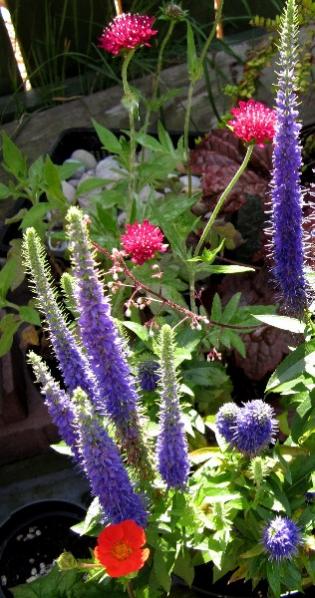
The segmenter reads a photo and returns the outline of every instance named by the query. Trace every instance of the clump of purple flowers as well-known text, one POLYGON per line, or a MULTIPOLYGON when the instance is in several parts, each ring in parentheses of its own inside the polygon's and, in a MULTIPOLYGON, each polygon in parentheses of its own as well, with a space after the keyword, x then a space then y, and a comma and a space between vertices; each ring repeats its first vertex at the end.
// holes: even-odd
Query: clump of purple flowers
POLYGON ((219 410, 216 417, 216 425, 219 432, 228 443, 231 443, 233 440, 235 428, 236 418, 239 411, 239 407, 234 403, 230 402, 224 404, 219 410))
POLYGON ((157 388, 157 384, 159 380, 159 366, 157 362, 151 360, 147 360, 142 362, 138 366, 138 378, 140 386, 143 391, 148 392, 155 390, 157 388))
POLYGON ((263 543, 266 550, 272 560, 276 560, 278 561, 291 558, 296 554, 298 547, 301 542, 301 537, 299 528, 292 520, 286 517, 276 516, 265 528, 263 534, 263 543))
POLYGON ((220 433, 225 439, 229 443, 235 448, 244 454, 253 455, 258 453, 274 441, 278 426, 273 408, 262 400, 255 400, 245 403, 241 408, 233 403, 228 403, 222 406, 219 411, 216 418, 216 424, 220 433))

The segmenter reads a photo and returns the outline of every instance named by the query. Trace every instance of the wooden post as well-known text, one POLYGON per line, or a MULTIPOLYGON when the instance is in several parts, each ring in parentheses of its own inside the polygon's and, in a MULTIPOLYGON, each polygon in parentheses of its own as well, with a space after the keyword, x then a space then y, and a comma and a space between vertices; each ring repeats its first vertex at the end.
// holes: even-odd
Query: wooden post
MULTIPOLYGON (((216 37, 220 39, 223 38, 224 33, 223 32, 223 26, 222 21, 221 21, 217 23, 216 32, 216 37)), ((214 0, 214 6, 215 16, 221 5, 222 0, 214 0)))
POLYGON ((114 0, 114 4, 117 16, 121 15, 123 13, 122 0, 114 0))

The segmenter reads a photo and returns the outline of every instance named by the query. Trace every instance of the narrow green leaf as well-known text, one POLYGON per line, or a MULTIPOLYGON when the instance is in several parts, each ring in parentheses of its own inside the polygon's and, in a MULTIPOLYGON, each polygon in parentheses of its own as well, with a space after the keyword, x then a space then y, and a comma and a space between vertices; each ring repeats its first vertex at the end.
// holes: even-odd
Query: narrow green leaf
POLYGON ((300 345, 286 357, 271 376, 266 387, 266 392, 277 392, 277 387, 282 384, 299 376, 304 372, 307 365, 315 365, 315 340, 300 345))
POLYGON ((93 118, 92 122, 98 136, 103 146, 108 152, 116 154, 120 154, 122 150, 122 146, 119 140, 110 130, 96 122, 93 118))
POLYGON ((272 314, 252 314, 254 318, 264 323, 274 327, 289 331, 294 333, 303 334, 305 330, 305 324, 301 321, 294 318, 272 314))

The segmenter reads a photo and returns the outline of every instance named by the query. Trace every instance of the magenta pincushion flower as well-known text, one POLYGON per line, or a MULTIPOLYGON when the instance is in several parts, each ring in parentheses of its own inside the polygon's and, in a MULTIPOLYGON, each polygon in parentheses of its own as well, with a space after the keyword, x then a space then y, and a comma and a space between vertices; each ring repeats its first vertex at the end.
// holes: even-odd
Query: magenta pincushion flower
POLYGON ((167 245, 163 243, 164 238, 161 230, 157 227, 151 224, 148 220, 145 220, 141 223, 127 224, 125 232, 121 237, 122 246, 126 254, 130 254, 132 262, 133 262, 139 265, 154 257, 156 252, 165 252, 167 248, 167 245))
POLYGON ((283 559, 290 558, 296 554, 298 546, 301 541, 300 531, 296 524, 290 519, 286 517, 276 516, 265 528, 263 534, 263 542, 266 550, 272 560, 276 560, 278 561, 283 559))
POLYGON ((260 102, 251 99, 248 101, 240 101, 237 107, 234 108, 230 111, 234 118, 227 123, 232 128, 235 135, 247 143, 254 143, 260 146, 272 141, 275 133, 276 113, 275 111, 264 104, 260 102))
POLYGON ((104 30, 99 40, 101 48, 110 53, 116 56, 123 50, 131 50, 144 45, 150 47, 149 40, 159 32, 152 28, 155 18, 150 16, 127 13, 128 14, 123 13, 123 14, 116 16, 104 30))

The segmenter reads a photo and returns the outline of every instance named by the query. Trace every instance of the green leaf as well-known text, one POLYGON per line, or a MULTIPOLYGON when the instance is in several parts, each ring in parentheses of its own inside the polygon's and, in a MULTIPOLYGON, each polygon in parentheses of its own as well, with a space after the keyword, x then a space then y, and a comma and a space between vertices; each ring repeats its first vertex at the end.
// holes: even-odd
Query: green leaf
POLYGON ((190 81, 197 82, 201 78, 203 70, 202 65, 199 59, 197 54, 194 33, 191 25, 187 20, 187 60, 189 77, 190 81))
POLYGON ((102 187, 106 184, 106 180, 99 178, 94 177, 96 178, 91 178, 86 180, 79 184, 76 190, 76 195, 79 196, 94 190, 94 189, 102 187))
POLYGON ((1 319, 0 324, 0 357, 6 354, 11 348, 13 342, 13 338, 15 333, 19 327, 21 323, 21 321, 19 317, 13 314, 7 314, 1 319))
POLYGON ((271 314, 252 314, 254 318, 268 325, 295 333, 304 334, 305 328, 305 323, 299 320, 290 317, 271 314))
POLYGON ((21 306, 19 309, 20 316, 22 320, 35 326, 40 326, 41 324, 40 317, 38 312, 36 309, 29 305, 24 305, 26 306, 21 306))
POLYGON ((139 338, 144 342, 148 342, 149 340, 149 333, 148 328, 145 327, 135 322, 125 321, 121 321, 121 324, 136 334, 138 338, 139 338))
POLYGON ((50 204, 51 204, 51 208, 59 209, 62 213, 66 212, 68 206, 68 202, 65 197, 62 191, 61 179, 58 168, 51 160, 49 157, 47 157, 44 164, 43 172, 44 182, 46 189, 46 194, 50 204))
POLYGON ((144 133, 140 132, 136 134, 135 138, 137 143, 138 143, 142 146, 155 152, 165 152, 164 148, 158 140, 154 137, 144 133))
POLYGON ((1 199, 5 199, 9 197, 10 197, 11 193, 9 188, 5 185, 2 183, 0 183, 0 201, 1 199))
POLYGON ((17 262, 14 257, 7 260, 0 272, 0 297, 4 300, 15 279, 16 274, 17 270, 17 262))
POLYGON ((218 322, 220 322, 222 317, 222 306, 221 302, 220 297, 217 292, 215 293, 212 304, 211 315, 211 320, 218 322))
POLYGON ((31 584, 24 584, 12 589, 14 598, 71 598, 73 588, 82 575, 75 571, 65 571, 63 572, 59 571, 56 565, 49 574, 39 578, 31 584))
POLYGON ((167 564, 164 558, 164 555, 161 550, 156 550, 154 554, 153 567, 155 573, 158 581, 163 588, 167 593, 170 591, 171 585, 171 579, 170 574, 168 570, 167 564))
POLYGON ((228 265, 217 265, 209 264, 202 263, 197 266, 197 271, 202 271, 207 272, 210 274, 235 274, 247 272, 256 270, 253 268, 248 266, 228 265))
POLYGON ((65 443, 64 441, 60 441, 59 443, 55 444, 51 444, 50 447, 56 452, 63 455, 68 456, 73 456, 72 450, 71 450, 70 446, 65 443))
POLYGON ((189 553, 185 552, 184 554, 180 554, 176 561, 174 569, 174 573, 186 582, 188 586, 191 586, 193 582, 195 574, 195 570, 193 564, 192 566, 191 557, 189 553))
POLYGON ((97 536, 103 527, 102 522, 102 510, 100 506, 98 498, 94 498, 92 502, 89 507, 84 520, 78 524, 71 527, 74 532, 82 536, 83 535, 97 536))
POLYGON ((47 213, 51 210, 51 205, 47 202, 40 202, 29 209, 23 218, 21 223, 20 228, 25 229, 31 226, 36 226, 37 223, 42 220, 47 213))
POLYGON ((303 373, 307 365, 311 366, 315 366, 315 340, 300 345, 286 357, 270 377, 266 387, 266 392, 277 392, 277 387, 281 384, 297 377, 303 373))
POLYGON ((279 567, 277 563, 271 562, 267 562, 266 569, 267 567, 267 579, 270 586, 273 592, 276 597, 280 596, 281 591, 280 588, 280 578, 279 567))
POLYGON ((93 118, 92 122, 98 136, 103 146, 109 153, 120 154, 122 151, 122 146, 120 142, 114 134, 110 130, 96 122, 93 118))
POLYGON ((162 124, 161 121, 158 121, 158 125, 157 127, 159 140, 165 150, 172 154, 174 154, 175 149, 171 138, 169 134, 162 124))
POLYGON ((26 176, 27 168, 26 160, 24 156, 17 146, 13 142, 5 132, 2 132, 2 149, 4 161, 5 168, 11 173, 18 179, 26 176))

